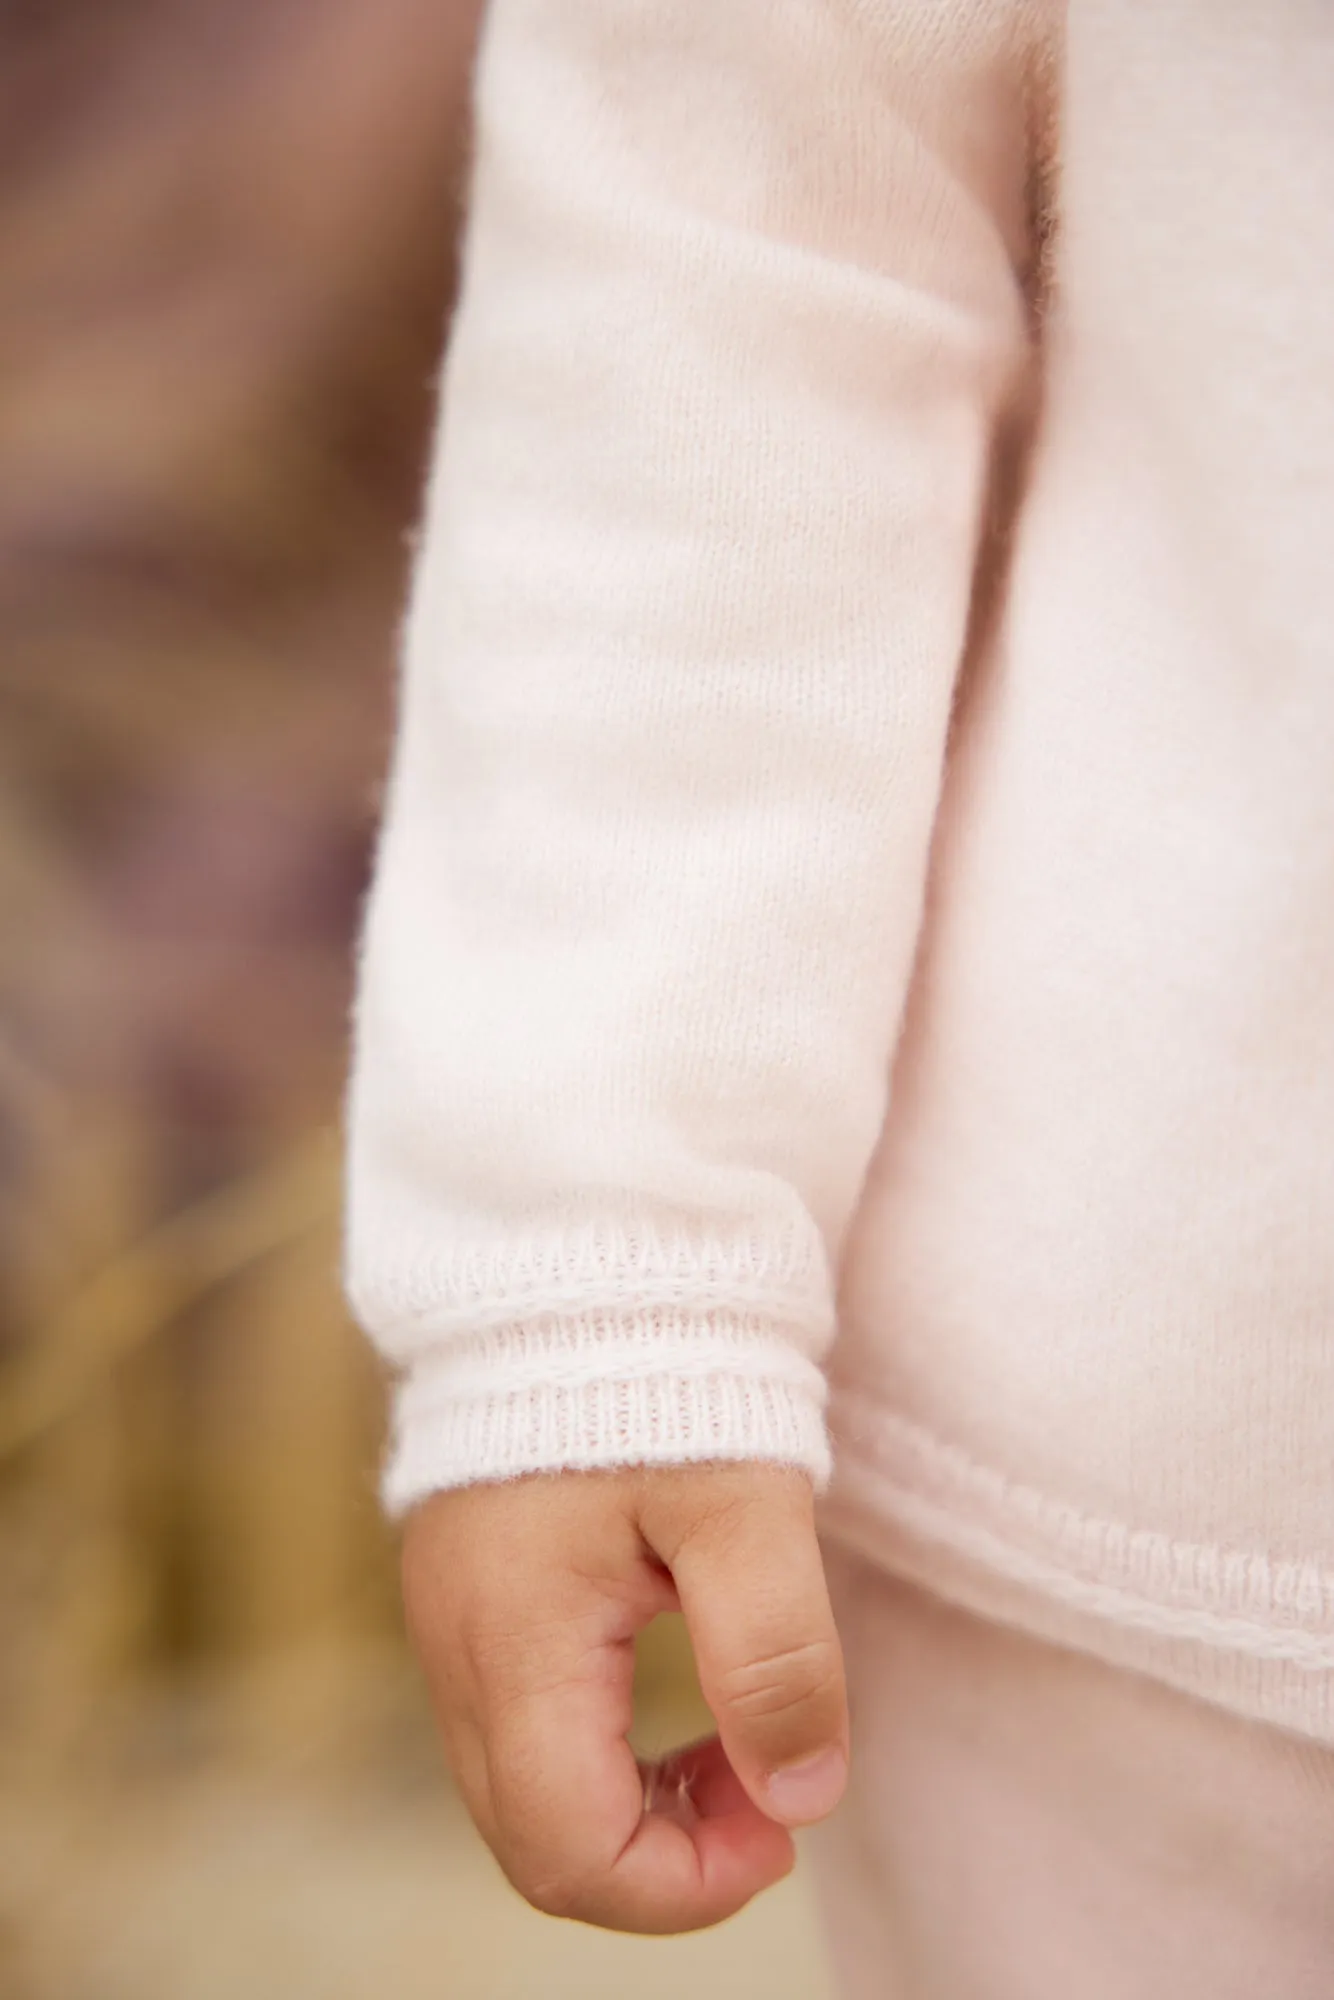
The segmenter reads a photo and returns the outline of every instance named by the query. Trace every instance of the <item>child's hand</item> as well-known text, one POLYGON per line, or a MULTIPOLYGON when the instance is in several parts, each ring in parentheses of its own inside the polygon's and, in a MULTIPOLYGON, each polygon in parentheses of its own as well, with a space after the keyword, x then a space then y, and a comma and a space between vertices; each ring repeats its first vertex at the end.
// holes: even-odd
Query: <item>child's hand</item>
POLYGON ((442 1493, 425 1502, 409 1520, 404 1547, 404 1588, 409 1624, 427 1674, 449 1757, 473 1816, 511 1882, 539 1909, 616 1929, 668 1933, 713 1924, 789 1871, 793 1851, 786 1827, 821 1819, 838 1800, 846 1773, 847 1721, 841 1655, 827 1596, 807 1478, 783 1467, 747 1463, 542 1476, 442 1493), (634 1634, 658 1612, 679 1607, 686 1615, 705 1695, 721 1736, 645 1772, 629 1749, 634 1634))

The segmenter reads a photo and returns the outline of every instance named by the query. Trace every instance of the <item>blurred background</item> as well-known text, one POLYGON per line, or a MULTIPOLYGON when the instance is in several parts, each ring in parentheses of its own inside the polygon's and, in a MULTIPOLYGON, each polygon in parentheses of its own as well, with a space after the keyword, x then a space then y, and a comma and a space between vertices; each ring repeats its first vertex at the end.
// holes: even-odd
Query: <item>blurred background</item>
MULTIPOLYGON (((718 1934, 663 1942, 612 1939, 530 1915, 507 1889, 450 1797, 399 1631, 393 1544, 375 1508, 381 1385, 338 1299, 338 1149, 351 954, 388 741, 395 639, 451 287, 466 154, 467 80, 477 0, 6 0, 0 6, 0 1994, 7 2000, 235 2000, 238 1994, 508 2000, 680 1993, 817 2000, 826 1992, 802 1873, 718 1934)), ((659 1748, 702 1727, 681 1633, 664 1620, 643 1649, 641 1730, 659 1748)))

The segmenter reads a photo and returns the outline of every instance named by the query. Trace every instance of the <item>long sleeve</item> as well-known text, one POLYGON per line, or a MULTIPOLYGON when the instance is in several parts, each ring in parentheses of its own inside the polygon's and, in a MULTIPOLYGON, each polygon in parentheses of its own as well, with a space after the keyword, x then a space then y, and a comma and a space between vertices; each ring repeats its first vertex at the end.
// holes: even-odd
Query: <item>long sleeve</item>
POLYGON ((479 67, 474 182, 463 279, 408 627, 400 730, 364 945, 350 1114, 348 1282, 355 1309, 398 1375, 386 1498, 394 1510, 439 1487, 557 1467, 755 1456, 827 1471, 821 1363, 832 1339, 839 1254, 877 1136, 914 947, 952 695, 965 638, 995 424, 1024 367, 1025 12, 1015 6, 867 0, 494 0, 479 67))

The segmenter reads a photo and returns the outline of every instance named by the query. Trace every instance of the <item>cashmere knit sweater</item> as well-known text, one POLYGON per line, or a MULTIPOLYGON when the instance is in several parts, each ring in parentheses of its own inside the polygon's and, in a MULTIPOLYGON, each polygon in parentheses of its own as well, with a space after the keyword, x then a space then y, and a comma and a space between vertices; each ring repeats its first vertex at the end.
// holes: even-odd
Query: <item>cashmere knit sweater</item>
POLYGON ((962 1602, 1266 1718, 1334 1741, 1334 23, 1324 0, 725 0, 493 0, 477 78, 476 156, 465 263, 406 642, 401 725, 365 942, 350 1111, 349 1286, 357 1311, 398 1374, 386 1496, 395 1510, 442 1486, 562 1468, 758 1456, 803 1465, 823 1487, 827 1530, 962 1602))

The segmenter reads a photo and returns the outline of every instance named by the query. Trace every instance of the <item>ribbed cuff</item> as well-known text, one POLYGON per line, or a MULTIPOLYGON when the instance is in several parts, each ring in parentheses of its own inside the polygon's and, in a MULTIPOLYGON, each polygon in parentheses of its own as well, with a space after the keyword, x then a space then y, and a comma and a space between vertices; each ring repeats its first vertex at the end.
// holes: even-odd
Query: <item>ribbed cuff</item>
POLYGON ((821 1490, 829 1478, 830 1458, 823 1413, 826 1386, 819 1367, 767 1325, 742 1317, 660 1312, 566 1318, 489 1332, 426 1354, 398 1384, 394 1402, 393 1440, 381 1490, 387 1511, 398 1516, 432 1491, 526 1474, 630 1465, 754 1459, 800 1466, 821 1490))

